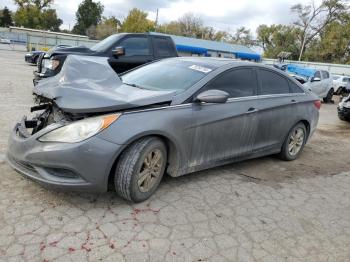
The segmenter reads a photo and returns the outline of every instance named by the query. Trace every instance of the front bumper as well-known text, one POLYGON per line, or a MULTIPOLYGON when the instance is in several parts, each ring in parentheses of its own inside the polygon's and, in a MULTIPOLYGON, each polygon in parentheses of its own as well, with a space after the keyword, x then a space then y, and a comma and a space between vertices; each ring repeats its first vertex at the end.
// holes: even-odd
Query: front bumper
POLYGON ((28 177, 49 188, 75 190, 73 191, 105 192, 108 188, 108 177, 113 166, 115 160, 121 149, 121 146, 107 141, 95 136, 82 142, 70 144, 66 143, 44 143, 37 140, 38 138, 49 130, 57 127, 48 127, 29 137, 22 137, 18 128, 23 128, 23 124, 17 124, 12 133, 9 139, 9 144, 7 154, 8 163, 18 172, 28 177))

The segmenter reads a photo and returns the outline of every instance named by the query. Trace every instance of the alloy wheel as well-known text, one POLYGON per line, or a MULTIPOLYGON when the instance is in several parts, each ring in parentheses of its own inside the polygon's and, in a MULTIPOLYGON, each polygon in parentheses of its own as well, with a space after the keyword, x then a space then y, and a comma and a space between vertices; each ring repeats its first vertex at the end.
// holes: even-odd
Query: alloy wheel
POLYGON ((154 186, 157 181, 157 178, 161 175, 163 163, 163 159, 162 152, 158 149, 154 149, 148 153, 143 162, 140 169, 138 178, 137 183, 140 191, 143 192, 147 192, 151 190, 154 186))
POLYGON ((304 142, 305 135, 304 130, 300 127, 298 128, 296 128, 289 138, 288 151, 291 156, 294 156, 298 154, 302 147, 304 142))

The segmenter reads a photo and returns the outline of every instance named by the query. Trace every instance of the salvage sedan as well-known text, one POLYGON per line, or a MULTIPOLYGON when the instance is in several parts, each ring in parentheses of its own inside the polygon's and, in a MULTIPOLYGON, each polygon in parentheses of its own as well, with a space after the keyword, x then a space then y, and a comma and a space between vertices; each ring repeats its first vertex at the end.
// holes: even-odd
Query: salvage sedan
POLYGON ((54 187, 103 192, 112 184, 120 197, 138 203, 148 198, 155 192, 165 172, 174 177, 232 162, 274 154, 285 160, 293 160, 298 157, 317 126, 320 104, 319 99, 282 71, 254 63, 236 61, 227 59, 203 58, 170 58, 143 66, 118 76, 103 57, 69 56, 60 74, 41 83, 33 89, 38 105, 31 108, 38 113, 30 121, 25 117, 16 125, 10 138, 8 150, 8 160, 12 167, 21 173, 45 185, 54 187))

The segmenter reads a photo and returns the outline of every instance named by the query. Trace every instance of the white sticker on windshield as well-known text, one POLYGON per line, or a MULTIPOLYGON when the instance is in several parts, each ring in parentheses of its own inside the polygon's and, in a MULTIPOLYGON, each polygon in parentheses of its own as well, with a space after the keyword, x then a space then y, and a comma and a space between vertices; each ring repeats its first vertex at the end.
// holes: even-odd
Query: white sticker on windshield
POLYGON ((193 65, 188 68, 205 73, 208 73, 212 71, 213 70, 205 67, 204 67, 196 65, 193 65))

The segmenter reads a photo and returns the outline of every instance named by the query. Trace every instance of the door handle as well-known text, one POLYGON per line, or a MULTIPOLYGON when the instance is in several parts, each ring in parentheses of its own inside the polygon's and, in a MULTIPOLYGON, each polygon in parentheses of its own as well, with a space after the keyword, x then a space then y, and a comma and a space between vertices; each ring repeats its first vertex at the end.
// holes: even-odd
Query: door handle
POLYGON ((291 103, 297 103, 297 102, 294 98, 293 100, 292 98, 291 103))
POLYGON ((247 110, 246 114, 248 114, 253 113, 258 111, 256 108, 252 107, 251 107, 247 110))

